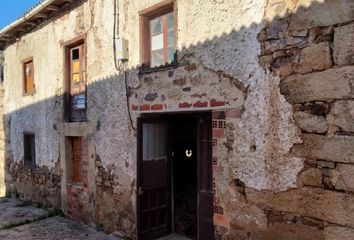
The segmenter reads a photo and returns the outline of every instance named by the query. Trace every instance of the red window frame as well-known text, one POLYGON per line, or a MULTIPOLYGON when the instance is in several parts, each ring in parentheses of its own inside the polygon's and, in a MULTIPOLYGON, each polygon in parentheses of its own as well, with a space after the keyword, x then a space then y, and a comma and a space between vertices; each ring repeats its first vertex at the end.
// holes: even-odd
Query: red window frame
POLYGON ((165 63, 167 62, 168 51, 167 40, 167 14, 172 12, 174 21, 174 50, 176 53, 177 37, 177 1, 167 0, 139 12, 140 18, 140 54, 143 73, 147 70, 156 69, 177 64, 176 55, 172 64, 166 64, 159 67, 151 67, 151 44, 150 21, 158 17, 163 17, 162 25, 164 42, 163 54, 165 63))

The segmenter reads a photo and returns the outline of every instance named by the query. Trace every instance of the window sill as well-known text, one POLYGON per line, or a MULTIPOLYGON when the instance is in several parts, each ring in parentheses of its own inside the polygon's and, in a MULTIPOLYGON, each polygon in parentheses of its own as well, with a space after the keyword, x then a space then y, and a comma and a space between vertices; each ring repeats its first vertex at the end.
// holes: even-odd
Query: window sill
POLYGON ((178 65, 177 63, 171 63, 173 64, 168 64, 157 67, 149 68, 151 67, 144 66, 144 65, 140 67, 139 75, 149 74, 152 73, 164 71, 175 69, 179 66, 178 65))
POLYGON ((34 96, 35 94, 35 92, 30 92, 32 93, 25 93, 21 94, 24 96, 22 97, 30 96, 34 96))

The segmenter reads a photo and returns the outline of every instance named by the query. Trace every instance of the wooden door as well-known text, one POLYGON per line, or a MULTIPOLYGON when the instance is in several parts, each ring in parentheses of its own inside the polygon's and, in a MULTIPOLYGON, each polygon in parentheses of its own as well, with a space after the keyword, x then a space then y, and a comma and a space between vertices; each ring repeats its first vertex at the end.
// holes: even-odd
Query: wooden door
POLYGON ((197 124, 198 132, 198 183, 197 190, 198 188, 197 197, 197 214, 198 212, 197 221, 197 240, 214 240, 213 211, 213 202, 212 179, 212 138, 211 117, 203 117, 198 119, 198 126, 197 124))
POLYGON ((154 239, 165 235, 170 232, 171 213, 170 176, 169 172, 170 168, 169 153, 167 141, 168 137, 167 127, 168 127, 167 123, 160 119, 139 119, 138 140, 138 215, 138 231, 139 239, 144 240, 154 239))

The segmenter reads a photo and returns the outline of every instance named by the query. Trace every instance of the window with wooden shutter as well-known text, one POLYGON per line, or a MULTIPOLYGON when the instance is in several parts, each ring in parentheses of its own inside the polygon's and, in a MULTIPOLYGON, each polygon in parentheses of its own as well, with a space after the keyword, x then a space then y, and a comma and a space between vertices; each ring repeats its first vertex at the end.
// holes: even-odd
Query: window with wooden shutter
POLYGON ((24 133, 24 159, 25 165, 33 169, 35 168, 36 164, 35 157, 36 159, 35 150, 35 135, 32 133, 24 133))
POLYGON ((23 63, 23 85, 24 83, 23 90, 24 94, 32 94, 35 92, 34 75, 34 68, 33 59, 29 60, 28 60, 23 63))

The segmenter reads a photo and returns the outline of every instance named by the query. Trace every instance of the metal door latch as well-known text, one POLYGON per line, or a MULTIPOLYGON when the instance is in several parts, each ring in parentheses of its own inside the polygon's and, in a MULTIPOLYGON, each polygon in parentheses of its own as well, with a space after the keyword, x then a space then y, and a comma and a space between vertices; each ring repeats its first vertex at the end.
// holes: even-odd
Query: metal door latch
POLYGON ((138 195, 143 195, 144 192, 141 186, 139 187, 138 188, 138 195))

